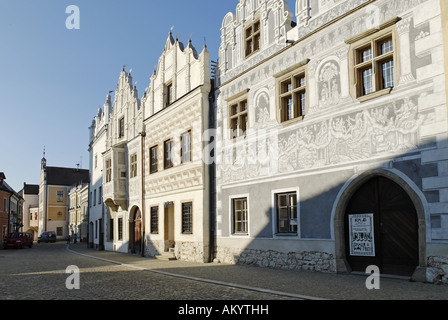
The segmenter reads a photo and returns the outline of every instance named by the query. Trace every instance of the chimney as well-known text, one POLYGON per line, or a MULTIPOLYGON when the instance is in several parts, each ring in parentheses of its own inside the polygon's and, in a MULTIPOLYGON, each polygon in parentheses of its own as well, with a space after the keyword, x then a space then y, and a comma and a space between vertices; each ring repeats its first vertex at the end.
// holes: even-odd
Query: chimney
POLYGON ((4 181, 6 178, 4 172, 0 172, 0 180, 1 186, 4 186, 4 181))

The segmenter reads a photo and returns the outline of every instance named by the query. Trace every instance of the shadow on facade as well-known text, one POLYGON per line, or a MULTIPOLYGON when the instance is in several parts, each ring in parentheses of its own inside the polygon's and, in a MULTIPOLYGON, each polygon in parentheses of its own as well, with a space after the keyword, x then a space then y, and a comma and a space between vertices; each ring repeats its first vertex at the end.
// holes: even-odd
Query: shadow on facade
POLYGON ((368 266, 377 265, 382 273, 410 276, 419 281, 432 281, 427 279, 428 269, 439 279, 447 276, 442 269, 447 258, 446 242, 448 235, 443 233, 441 214, 446 214, 446 206, 440 197, 438 185, 446 172, 439 172, 438 161, 448 159, 447 151, 436 147, 447 145, 447 141, 431 142, 373 165, 361 161, 357 164, 330 166, 305 174, 263 184, 256 188, 246 187, 227 188, 220 197, 223 204, 221 224, 217 226, 223 232, 215 249, 215 258, 224 262, 290 270, 304 270, 334 273, 366 272, 368 266), (226 205, 233 194, 247 193, 250 200, 248 207, 250 237, 232 240, 232 221, 230 203, 226 205), (297 195, 297 227, 287 223, 293 218, 295 209, 288 203, 279 203, 279 195, 297 195), (250 232, 255 229, 256 235, 250 232))

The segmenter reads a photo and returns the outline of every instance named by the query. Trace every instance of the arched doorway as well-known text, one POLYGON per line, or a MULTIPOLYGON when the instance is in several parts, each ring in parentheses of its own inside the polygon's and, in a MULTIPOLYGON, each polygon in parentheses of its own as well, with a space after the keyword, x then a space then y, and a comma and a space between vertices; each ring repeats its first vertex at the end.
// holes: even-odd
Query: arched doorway
POLYGON ((334 233, 336 254, 337 272, 359 271, 364 273, 368 265, 375 265, 379 267, 382 274, 389 274, 411 276, 417 268, 426 266, 426 230, 425 209, 427 205, 423 195, 410 179, 397 170, 375 169, 356 176, 343 187, 334 208, 334 233))
POLYGON ((418 239, 418 222, 416 210, 411 199, 399 185, 384 177, 374 177, 362 185, 352 197, 347 207, 344 224, 346 241, 346 253, 348 262, 354 271, 365 271, 369 265, 379 266, 381 273, 411 276, 419 264, 418 239))
POLYGON ((131 252, 132 253, 139 254, 141 253, 142 235, 142 217, 141 212, 139 208, 135 208, 132 212, 134 213, 132 214, 131 215, 131 219, 129 223, 129 248, 131 252))

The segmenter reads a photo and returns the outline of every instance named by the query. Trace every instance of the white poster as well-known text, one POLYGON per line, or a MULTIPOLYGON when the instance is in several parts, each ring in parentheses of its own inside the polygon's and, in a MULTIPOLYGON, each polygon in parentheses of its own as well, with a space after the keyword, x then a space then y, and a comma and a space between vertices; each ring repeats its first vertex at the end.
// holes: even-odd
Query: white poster
POLYGON ((349 225, 350 247, 350 256, 364 256, 373 257, 375 256, 374 237, 374 214, 357 214, 355 215, 349 215, 349 225))

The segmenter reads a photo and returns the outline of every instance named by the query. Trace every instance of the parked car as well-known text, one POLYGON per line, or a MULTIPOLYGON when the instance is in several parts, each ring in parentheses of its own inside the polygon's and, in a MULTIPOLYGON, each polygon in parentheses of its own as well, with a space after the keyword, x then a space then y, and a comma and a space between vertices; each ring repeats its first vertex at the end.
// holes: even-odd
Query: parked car
POLYGON ((14 233, 9 233, 5 238, 3 242, 3 246, 5 250, 6 249, 10 247, 17 248, 22 248, 25 246, 29 246, 27 247, 32 248, 33 244, 33 235, 29 233, 17 232, 12 232, 14 233))
POLYGON ((40 236, 39 236, 37 241, 38 243, 43 242, 47 242, 45 243, 52 242, 56 242, 56 233, 53 231, 48 231, 46 232, 42 232, 40 236))

